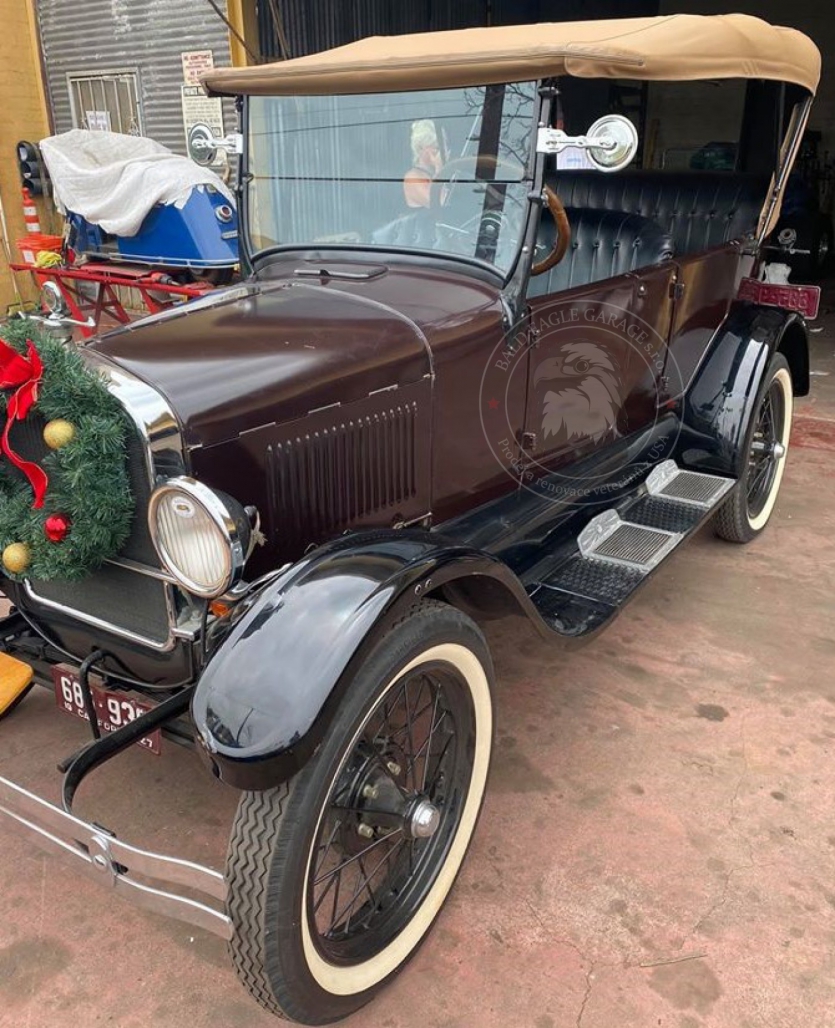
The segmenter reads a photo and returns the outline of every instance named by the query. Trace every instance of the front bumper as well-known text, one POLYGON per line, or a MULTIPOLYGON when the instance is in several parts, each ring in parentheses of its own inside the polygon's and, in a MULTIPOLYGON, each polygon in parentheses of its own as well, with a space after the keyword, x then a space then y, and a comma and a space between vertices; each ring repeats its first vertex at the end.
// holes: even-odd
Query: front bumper
POLYGON ((227 885, 221 873, 208 867, 141 849, 119 840, 108 831, 66 812, 8 780, 0 776, 0 812, 28 832, 38 847, 73 858, 77 867, 139 906, 204 929, 229 941, 232 934, 232 924, 225 911, 227 885), (172 886, 187 890, 187 895, 171 890, 172 886))

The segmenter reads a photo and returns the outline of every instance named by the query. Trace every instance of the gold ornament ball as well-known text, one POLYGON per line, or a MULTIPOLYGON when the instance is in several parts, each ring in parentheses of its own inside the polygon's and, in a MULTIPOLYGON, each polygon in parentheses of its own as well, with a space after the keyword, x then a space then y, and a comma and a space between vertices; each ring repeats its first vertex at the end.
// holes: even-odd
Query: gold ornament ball
POLYGON ((29 547, 24 543, 16 542, 8 545, 3 551, 2 556, 2 561, 4 566, 10 573, 19 574, 23 572, 29 565, 31 556, 29 547))
POLYGON ((66 445, 72 441, 75 435, 76 430, 74 425, 70 422, 64 419, 55 419, 48 422, 43 429, 43 438, 47 445, 52 449, 58 449, 66 445))

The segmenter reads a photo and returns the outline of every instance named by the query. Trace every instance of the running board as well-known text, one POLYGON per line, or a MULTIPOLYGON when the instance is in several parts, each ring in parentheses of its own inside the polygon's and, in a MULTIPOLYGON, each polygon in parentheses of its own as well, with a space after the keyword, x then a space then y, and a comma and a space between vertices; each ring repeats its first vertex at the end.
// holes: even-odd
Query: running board
POLYGON ((559 634, 574 637, 590 634, 609 621, 661 563, 709 518, 736 483, 734 479, 681 469, 671 459, 654 469, 633 495, 592 518, 577 536, 575 543, 555 554, 553 561, 539 563, 534 574, 526 583, 528 593, 546 623, 559 634))

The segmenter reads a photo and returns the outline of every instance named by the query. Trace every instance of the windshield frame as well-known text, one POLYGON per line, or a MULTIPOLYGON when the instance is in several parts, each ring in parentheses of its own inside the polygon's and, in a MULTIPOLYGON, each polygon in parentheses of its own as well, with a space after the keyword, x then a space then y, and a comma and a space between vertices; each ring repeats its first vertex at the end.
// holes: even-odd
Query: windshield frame
MULTIPOLYGON (((531 222, 538 219, 540 205, 536 202, 542 187, 542 160, 536 149, 537 132, 542 118, 542 81, 528 80, 533 88, 528 145, 523 175, 518 182, 528 187, 526 208, 515 243, 514 255, 506 271, 485 259, 440 250, 398 246, 389 244, 333 242, 294 242, 255 249, 250 230, 250 185, 254 177, 250 171, 250 96, 243 95, 241 109, 241 131, 243 142, 240 164, 238 205, 240 212, 239 229, 242 263, 256 271, 259 265, 281 254, 298 254, 308 260, 319 253, 365 255, 379 260, 385 254, 446 264, 462 265, 491 278, 503 287, 520 276, 520 258, 527 257, 530 264, 530 248, 527 244, 531 236, 531 222)), ((497 85, 512 85, 516 83, 497 83, 497 85)))

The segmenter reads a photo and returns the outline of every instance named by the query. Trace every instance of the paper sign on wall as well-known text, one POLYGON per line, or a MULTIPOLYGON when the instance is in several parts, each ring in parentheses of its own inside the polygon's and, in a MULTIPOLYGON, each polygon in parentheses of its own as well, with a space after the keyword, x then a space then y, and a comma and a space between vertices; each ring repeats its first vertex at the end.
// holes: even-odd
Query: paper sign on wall
POLYGON ((98 131, 111 131, 111 119, 110 112, 106 110, 103 111, 98 110, 94 111, 85 111, 85 122, 87 130, 98 131))
POLYGON ((193 86, 198 85, 200 75, 214 68, 213 50, 208 50, 181 52, 184 84, 193 86))

